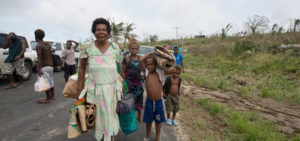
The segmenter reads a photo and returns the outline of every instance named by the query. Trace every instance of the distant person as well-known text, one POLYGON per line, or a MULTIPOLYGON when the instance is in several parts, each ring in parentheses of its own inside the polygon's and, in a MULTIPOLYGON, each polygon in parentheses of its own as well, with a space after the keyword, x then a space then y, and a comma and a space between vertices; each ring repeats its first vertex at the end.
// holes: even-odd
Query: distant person
POLYGON ((22 83, 23 79, 23 75, 25 71, 24 60, 24 54, 26 46, 26 44, 24 40, 18 39, 15 33, 12 32, 8 34, 7 39, 3 47, 4 49, 9 48, 8 55, 8 56, 4 61, 3 69, 3 73, 7 75, 5 76, 9 79, 10 83, 9 85, 5 87, 5 89, 9 89, 12 88, 17 87, 16 83, 14 81, 13 73, 15 69, 18 79, 19 83, 18 88, 23 88, 24 86, 22 83))
POLYGON ((181 78, 180 79, 181 67, 177 65, 176 65, 173 70, 173 72, 171 76, 167 77, 165 84, 165 88, 166 100, 167 121, 165 122, 169 125, 173 125, 177 126, 178 124, 175 119, 176 115, 176 114, 179 110, 179 98, 180 94, 181 78), (173 114, 172 121, 170 118, 171 111, 173 114))
POLYGON ((146 138, 144 138, 144 141, 148 141, 150 140, 151 130, 153 120, 155 121, 156 135, 156 141, 159 141, 160 139, 161 123, 163 123, 166 121, 165 114, 162 97, 163 97, 162 85, 164 84, 164 74, 166 74, 169 72, 165 72, 157 67, 157 63, 155 58, 153 55, 154 51, 152 51, 141 58, 141 62, 143 62, 142 66, 145 67, 144 73, 145 77, 145 83, 147 94, 145 105, 143 122, 147 123, 146 124, 146 138))
POLYGON ((179 52, 179 51, 178 47, 174 47, 174 55, 176 60, 176 64, 182 67, 182 72, 184 72, 183 57, 179 52))
POLYGON ((70 76, 76 73, 76 65, 75 54, 74 49, 76 49, 78 47, 79 43, 75 41, 72 40, 68 40, 66 43, 66 47, 62 52, 62 66, 64 69, 64 76, 66 83, 68 80, 69 76, 70 76), (76 44, 75 45, 74 48, 72 48, 72 43, 76 44))
POLYGON ((135 110, 138 111, 138 121, 141 122, 141 112, 143 108, 143 92, 144 92, 142 84, 142 78, 141 74, 142 70, 142 67, 140 62, 141 56, 137 55, 140 46, 137 40, 133 38, 134 39, 130 39, 128 47, 130 52, 130 55, 125 57, 124 58, 122 62, 121 73, 123 80, 125 80, 128 86, 128 94, 132 94, 134 96, 135 106, 135 110))
POLYGON ((49 43, 43 41, 43 39, 45 36, 44 30, 38 29, 34 32, 35 36, 35 39, 38 43, 36 47, 37 57, 38 61, 37 63, 37 67, 38 75, 41 76, 46 77, 48 80, 50 84, 50 90, 46 91, 46 99, 39 100, 39 103, 50 103, 51 101, 56 99, 54 94, 54 90, 53 71, 53 63, 51 47, 49 43))
POLYGON ((120 53, 120 55, 124 56, 125 52, 125 50, 123 48, 120 53))

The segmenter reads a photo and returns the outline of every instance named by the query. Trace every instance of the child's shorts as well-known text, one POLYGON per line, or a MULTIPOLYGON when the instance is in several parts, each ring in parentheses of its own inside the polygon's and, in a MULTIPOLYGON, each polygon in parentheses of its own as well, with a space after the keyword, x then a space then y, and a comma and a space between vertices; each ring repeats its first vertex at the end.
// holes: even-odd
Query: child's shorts
POLYGON ((179 111, 180 107, 179 106, 179 95, 176 95, 168 94, 166 100, 166 110, 168 114, 172 112, 176 112, 175 113, 179 111))
POLYGON ((163 104, 163 100, 161 99, 154 101, 151 100, 147 98, 146 101, 144 112, 144 116, 143 121, 146 123, 152 123, 153 121, 153 120, 157 123, 161 123, 167 121, 165 120, 163 104))

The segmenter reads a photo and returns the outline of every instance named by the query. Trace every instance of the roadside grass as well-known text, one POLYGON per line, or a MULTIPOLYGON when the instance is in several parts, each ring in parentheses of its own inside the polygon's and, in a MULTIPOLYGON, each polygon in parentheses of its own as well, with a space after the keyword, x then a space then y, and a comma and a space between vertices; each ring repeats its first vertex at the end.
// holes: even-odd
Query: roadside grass
POLYGON ((211 101, 212 100, 206 99, 200 99, 198 102, 198 104, 202 106, 204 108, 210 112, 210 114, 215 115, 219 114, 224 112, 224 106, 223 106, 211 101))
POLYGON ((219 104, 211 99, 203 98, 193 98, 190 96, 181 99, 180 102, 181 107, 180 114, 181 115, 179 120, 183 127, 185 131, 189 136, 189 139, 193 141, 258 141, 299 141, 300 135, 296 135, 291 137, 287 137, 282 133, 279 130, 276 124, 270 121, 264 120, 258 113, 249 111, 243 111, 224 105, 219 104))
POLYGON ((262 119, 257 113, 253 112, 245 112, 225 106, 218 104, 215 102, 209 99, 198 99, 198 103, 200 107, 205 109, 210 112, 210 114, 214 116, 219 116, 217 117, 222 118, 223 121, 228 127, 223 130, 223 131, 226 136, 226 140, 230 140, 230 141, 234 140, 253 141, 279 141, 286 140, 283 134, 279 132, 278 128, 277 128, 276 124, 270 122, 262 119))
POLYGON ((292 141, 300 141, 300 135, 297 135, 290 140, 292 141))
POLYGON ((273 98, 277 100, 281 100, 300 104, 300 59, 296 57, 279 54, 275 55, 266 53, 260 53, 247 57, 249 58, 230 58, 225 56, 209 57, 198 55, 185 55, 184 64, 187 71, 180 76, 185 79, 199 86, 212 89, 219 89, 225 91, 231 90, 240 93, 241 98, 250 98, 253 96, 259 96, 262 98, 273 98))
POLYGON ((187 97, 185 97, 180 99, 180 109, 179 114, 180 116, 178 118, 179 122, 182 126, 185 132, 188 136, 190 141, 223 141, 224 136, 223 136, 221 131, 222 127, 222 125, 218 124, 222 122, 214 118, 211 113, 203 108, 200 108, 198 103, 196 99, 187 97))

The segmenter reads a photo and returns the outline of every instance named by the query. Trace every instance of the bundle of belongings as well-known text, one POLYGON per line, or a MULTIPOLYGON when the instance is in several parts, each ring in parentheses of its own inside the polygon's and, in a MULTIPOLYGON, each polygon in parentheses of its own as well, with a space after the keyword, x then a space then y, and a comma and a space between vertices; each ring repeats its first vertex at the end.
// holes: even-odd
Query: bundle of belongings
MULTIPOLYGON (((68 128, 68 139, 76 138, 77 137, 83 133, 87 132, 89 129, 93 129, 94 125, 95 125, 96 113, 96 105, 94 104, 87 103, 85 97, 83 97, 75 102, 70 111, 71 115, 70 116, 68 128)), ((75 74, 70 77, 69 78, 64 88, 63 92, 63 96, 68 97, 66 98, 78 99, 79 97, 79 93, 78 95, 77 90, 78 74, 75 74)), ((84 77, 87 78, 87 75, 84 77)))
POLYGON ((96 105, 87 103, 85 99, 85 97, 83 97, 83 98, 77 101, 74 105, 70 111, 71 115, 69 122, 68 129, 68 139, 76 138, 77 137, 83 133, 87 132, 89 129, 93 129, 95 125, 96 113, 96 105))
POLYGON ((158 46, 157 47, 156 45, 154 54, 156 59, 156 60, 158 64, 158 67, 163 70, 170 70, 175 63, 175 58, 172 53, 168 52, 165 48, 158 46))
MULTIPOLYGON (((79 93, 77 93, 77 87, 78 77, 78 73, 77 73, 73 75, 69 77, 69 78, 63 90, 63 94, 62 95, 68 98, 77 99, 79 97, 79 93)), ((85 79, 87 79, 87 75, 86 74, 85 79)))
POLYGON ((134 101, 134 96, 131 94, 126 94, 126 95, 122 97, 122 99, 118 102, 117 109, 116 109, 119 116, 119 118, 120 126, 123 132, 127 135, 134 132, 138 130, 137 123, 135 114, 134 101))

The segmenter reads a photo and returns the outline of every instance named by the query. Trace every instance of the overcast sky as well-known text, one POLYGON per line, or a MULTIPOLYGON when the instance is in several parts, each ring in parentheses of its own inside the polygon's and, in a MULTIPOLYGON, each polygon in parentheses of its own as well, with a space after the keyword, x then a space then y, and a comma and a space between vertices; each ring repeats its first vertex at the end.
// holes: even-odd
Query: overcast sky
POLYGON ((40 0, 1 0, 0 5, 0 32, 13 32, 24 35, 33 40, 33 33, 35 29, 40 28, 46 32, 46 39, 63 40, 71 39, 80 41, 86 39, 92 35, 90 31, 92 22, 96 18, 101 17, 114 19, 117 22, 123 22, 134 23, 136 28, 133 32, 138 35, 138 39, 143 40, 147 35, 157 34, 160 39, 175 39, 175 27, 183 27, 178 30, 179 36, 192 36, 201 33, 208 35, 219 33, 222 27, 229 23, 233 25, 231 32, 237 32, 245 29, 243 25, 248 18, 256 14, 267 17, 270 21, 270 29, 272 24, 276 23, 287 28, 292 18, 300 18, 300 11, 299 0, 117 0, 40 0))

